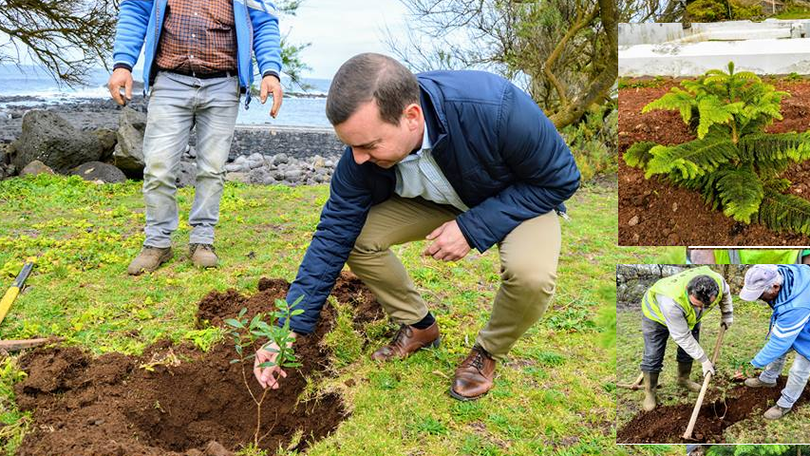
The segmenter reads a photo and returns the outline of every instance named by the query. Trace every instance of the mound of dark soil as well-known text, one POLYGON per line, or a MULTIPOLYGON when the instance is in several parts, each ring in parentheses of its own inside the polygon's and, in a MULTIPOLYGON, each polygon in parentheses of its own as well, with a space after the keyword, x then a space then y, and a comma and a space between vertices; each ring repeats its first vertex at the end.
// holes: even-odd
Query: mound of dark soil
MULTIPOLYGON (((33 423, 19 450, 19 455, 123 456, 128 455, 227 455, 252 443, 256 422, 256 407, 245 386, 241 365, 229 363, 236 357, 229 340, 204 353, 191 346, 162 342, 149 347, 140 358, 111 353, 95 359, 75 346, 37 350, 23 357, 20 363, 29 376, 15 387, 20 409, 33 411, 33 423)), ((298 402, 310 375, 328 375, 329 353, 319 342, 334 325, 335 311, 327 304, 315 332, 296 341, 296 352, 303 365, 298 371, 289 369, 280 389, 269 392, 262 406, 262 431, 268 433, 259 446, 271 450, 288 446, 296 432, 302 432, 302 438, 295 445, 298 450, 331 433, 348 414, 338 395, 328 394, 298 402)), ((244 307, 249 307, 248 316, 270 309, 275 299, 284 297, 289 286, 285 281, 263 279, 256 295, 244 296, 232 290, 222 293, 211 292, 199 304, 198 318, 219 325, 244 307)), ((340 303, 356 304, 356 322, 375 320, 383 314, 370 292, 353 276, 341 276, 333 294, 340 303)), ((253 377, 252 366, 246 366, 245 377, 255 396, 260 397, 261 389, 253 377)))
MULTIPOLYGON (((737 385, 727 392, 725 399, 706 401, 702 404, 693 433, 693 440, 686 441, 682 438, 691 417, 695 403, 669 406, 660 406, 650 412, 641 412, 617 432, 617 443, 735 443, 725 441, 723 434, 725 429, 740 421, 757 416, 776 403, 786 383, 786 377, 780 377, 776 388, 749 388, 742 385, 737 385)), ((807 389, 794 405, 794 409, 807 402, 807 389)))

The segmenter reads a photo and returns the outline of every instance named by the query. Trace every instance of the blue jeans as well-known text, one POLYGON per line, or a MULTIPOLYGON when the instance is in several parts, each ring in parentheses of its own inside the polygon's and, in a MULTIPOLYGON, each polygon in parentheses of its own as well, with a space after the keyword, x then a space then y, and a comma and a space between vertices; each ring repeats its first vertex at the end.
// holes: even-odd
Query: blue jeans
MULTIPOLYGON (((643 372, 649 372, 656 373, 661 371, 663 367, 663 361, 669 336, 669 331, 667 326, 642 316, 642 332, 644 340, 644 349, 642 362, 639 369, 643 372)), ((679 346, 676 352, 676 359, 678 363, 692 363, 694 359, 679 346)), ((697 323, 691 332, 694 338, 699 342, 701 323, 697 323)))
POLYGON ((151 90, 143 148, 145 165, 143 191, 146 208, 145 245, 164 248, 171 246, 170 236, 178 227, 178 210, 176 200, 176 176, 181 157, 188 143, 191 129, 196 125, 197 131, 197 146, 195 196, 189 217, 189 224, 192 228, 189 243, 214 244, 214 228, 219 218, 219 206, 224 182, 225 166, 230 150, 239 103, 239 84, 236 76, 211 79, 202 79, 160 71, 151 90))
MULTIPOLYGON (((777 404, 779 407, 790 409, 800 396, 804 389, 810 376, 810 360, 796 352, 796 357, 789 372, 787 383, 777 404)), ((768 364, 759 377, 762 382, 771 383, 775 383, 782 371, 786 362, 788 352, 779 358, 768 364)))

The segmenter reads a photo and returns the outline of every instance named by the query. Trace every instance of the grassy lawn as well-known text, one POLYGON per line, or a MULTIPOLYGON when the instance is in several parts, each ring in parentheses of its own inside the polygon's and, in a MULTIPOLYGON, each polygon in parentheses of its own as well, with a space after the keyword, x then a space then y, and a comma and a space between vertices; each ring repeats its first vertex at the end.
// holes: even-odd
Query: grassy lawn
MULTIPOLYGON (((683 454, 683 447, 620 447, 615 445, 616 395, 615 264, 653 262, 661 250, 617 248, 617 198, 615 188, 585 187, 568 203, 572 220, 563 224, 563 246, 557 294, 551 310, 515 347, 507 364, 499 367, 496 389, 479 402, 459 403, 445 393, 456 364, 465 356, 479 328, 486 322, 499 281, 498 251, 470 255, 458 263, 442 263, 420 257, 423 242, 395 248, 441 325, 444 335, 443 347, 380 367, 367 359, 371 351, 385 340, 375 334, 366 350, 342 350, 336 377, 318 386, 342 391, 352 415, 333 435, 310 448, 307 454, 394 455, 480 455, 683 454)), ((154 274, 128 278, 125 266, 141 247, 144 216, 139 182, 101 186, 73 178, 43 176, 0 181, 0 285, 7 288, 25 258, 37 257, 37 267, 0 328, 0 339, 13 339, 55 335, 98 354, 114 351, 136 355, 157 339, 193 340, 202 345, 216 340, 222 332, 193 328, 197 302, 212 289, 254 293, 259 277, 280 277, 292 282, 328 193, 327 186, 302 187, 226 185, 216 243, 222 267, 200 272, 184 258, 189 229, 186 222, 194 190, 179 190, 181 224, 175 236, 176 257, 154 274)), ((0 440, 0 446, 11 455, 30 420, 16 409, 10 384, 24 375, 14 368, 14 357, 0 363, 0 440)), ((622 333, 621 355, 633 357, 632 337, 622 333)), ((335 337, 356 342, 361 336, 349 330, 335 337)), ((630 377, 636 361, 621 370, 622 377, 630 377)))
MULTIPOLYGON (((717 376, 722 382, 719 390, 733 386, 727 382, 737 370, 743 370, 750 377, 760 372, 748 363, 764 345, 769 325, 771 310, 764 304, 747 302, 734 298, 734 324, 725 334, 717 364, 717 376)), ((729 427, 725 432, 726 442, 759 443, 806 442, 810 433, 810 407, 799 407, 778 421, 767 421, 758 413, 729 427)), ((622 382, 631 382, 638 376, 643 349, 641 322, 642 313, 640 307, 619 311, 617 325, 618 375, 622 382)), ((667 347, 663 370, 659 380, 661 386, 657 395, 659 404, 666 405, 681 403, 695 404, 697 393, 686 393, 676 386, 677 364, 675 360, 677 346, 670 337, 667 347)), ((641 410, 642 391, 620 389, 618 397, 618 422, 621 427, 641 410)), ((708 313, 703 321, 700 337, 702 347, 711 356, 719 330, 720 312, 715 310, 708 313)), ((699 382, 700 363, 694 363, 692 378, 699 382)), ((782 375, 786 375, 793 361, 794 354, 790 354, 782 375)), ((688 423, 677 423, 685 429, 688 423)))

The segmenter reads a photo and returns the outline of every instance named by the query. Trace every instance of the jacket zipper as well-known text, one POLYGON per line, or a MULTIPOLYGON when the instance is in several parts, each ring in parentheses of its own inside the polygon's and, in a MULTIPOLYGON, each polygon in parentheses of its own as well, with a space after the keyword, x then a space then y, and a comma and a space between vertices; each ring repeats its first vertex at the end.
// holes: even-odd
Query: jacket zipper
MULTIPOLYGON (((249 52, 252 52, 253 46, 252 47, 253 37, 253 28, 251 20, 250 20, 247 2, 244 3, 246 21, 246 25, 248 33, 248 46, 249 52)), ((248 110, 252 95, 251 96, 250 77, 246 77, 246 89, 245 110, 248 110)), ((238 38, 237 41, 237 68, 240 68, 238 63, 239 59, 238 38)), ((250 66, 249 72, 250 70, 252 73, 252 60, 249 56, 250 66)))

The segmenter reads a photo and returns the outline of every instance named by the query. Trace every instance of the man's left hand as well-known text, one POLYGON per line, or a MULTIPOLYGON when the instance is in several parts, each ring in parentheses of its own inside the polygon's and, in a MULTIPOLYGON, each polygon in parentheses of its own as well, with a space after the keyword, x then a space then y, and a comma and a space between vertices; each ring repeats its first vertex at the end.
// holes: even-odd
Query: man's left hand
POLYGON ((721 327, 723 327, 727 330, 729 329, 732 324, 733 320, 727 319, 729 320, 723 320, 721 323, 721 327))
POLYGON ((283 90, 279 79, 273 75, 267 75, 262 79, 260 97, 262 105, 266 102, 268 95, 272 95, 273 103, 270 114, 275 119, 282 104, 283 94, 283 90))
POLYGON ((454 261, 462 259, 471 249, 455 220, 453 220, 442 225, 429 234, 426 239, 434 242, 427 247, 423 253, 426 256, 432 256, 435 260, 454 261))

